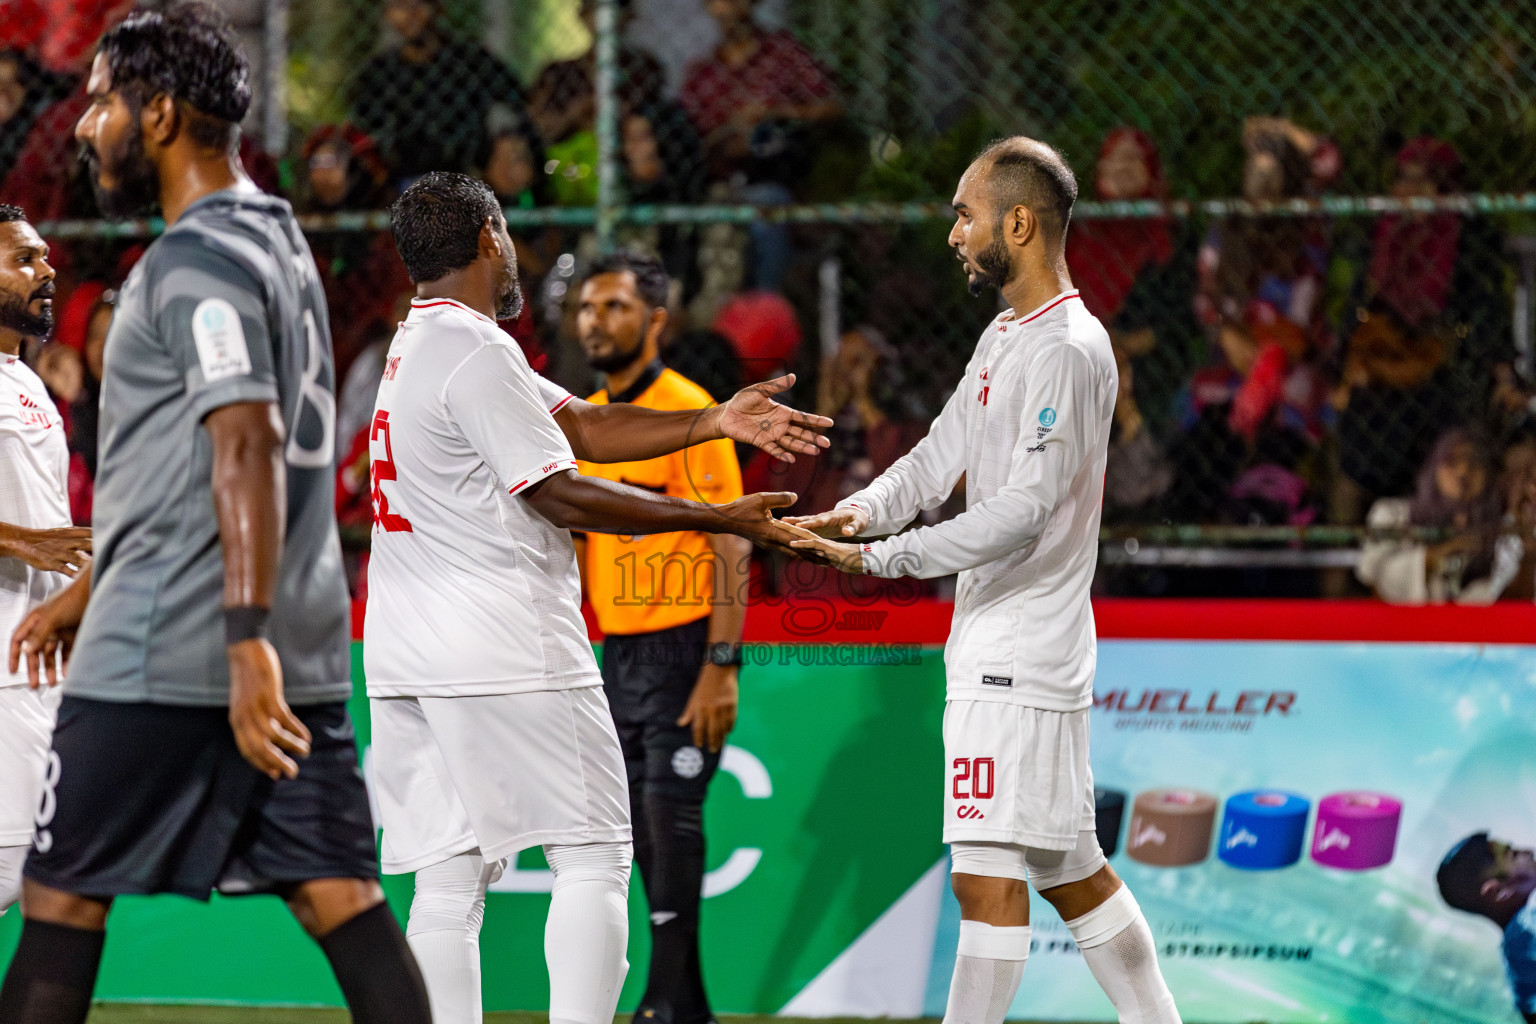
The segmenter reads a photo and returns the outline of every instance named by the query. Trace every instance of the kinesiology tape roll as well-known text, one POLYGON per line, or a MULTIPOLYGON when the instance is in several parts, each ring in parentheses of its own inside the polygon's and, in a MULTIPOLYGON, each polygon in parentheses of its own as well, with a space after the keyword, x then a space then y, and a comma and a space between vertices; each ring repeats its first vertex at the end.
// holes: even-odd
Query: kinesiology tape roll
POLYGON ((1095 808, 1095 829, 1098 841, 1106 859, 1114 856, 1118 849, 1119 839, 1124 817, 1126 794, 1118 790, 1095 788, 1094 792, 1095 808))
POLYGON ((1133 859, 1152 866, 1173 867, 1196 864, 1208 858, 1217 807, 1217 798, 1205 793, 1184 789, 1153 789, 1135 797, 1126 853, 1133 859))
POLYGON ((1306 826, 1311 807, 1309 800, 1294 794, 1271 790, 1259 790, 1235 794, 1226 803, 1218 850, 1220 859, 1233 867, 1250 870, 1264 870, 1282 868, 1296 863, 1301 857, 1306 826))
POLYGON ((1368 792, 1345 792, 1327 796, 1320 801, 1311 850, 1311 858, 1321 865, 1346 870, 1367 870, 1387 865, 1393 857, 1402 809, 1402 802, 1390 796, 1368 792))

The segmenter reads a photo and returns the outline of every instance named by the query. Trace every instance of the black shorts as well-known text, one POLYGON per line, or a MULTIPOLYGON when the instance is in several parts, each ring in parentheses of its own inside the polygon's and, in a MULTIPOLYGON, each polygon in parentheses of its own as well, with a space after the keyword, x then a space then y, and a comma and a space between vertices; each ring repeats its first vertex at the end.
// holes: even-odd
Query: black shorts
MULTIPOLYGON (((702 802, 719 762, 719 753, 695 746, 691 727, 677 725, 699 676, 708 641, 708 618, 675 627, 643 634, 605 636, 603 647, 602 678, 623 752, 632 793, 648 788, 678 800, 702 802)), ((632 795, 632 809, 638 804, 632 795)))
POLYGON ((375 832, 350 720, 343 702, 293 708, 312 734, 311 755, 298 761, 298 777, 274 782, 246 762, 237 749, 226 709, 113 703, 64 696, 59 712, 48 779, 56 781, 44 797, 33 848, 25 867, 25 877, 57 890, 92 897, 170 892, 206 901, 214 888, 225 894, 283 893, 297 883, 320 878, 378 878, 375 832))

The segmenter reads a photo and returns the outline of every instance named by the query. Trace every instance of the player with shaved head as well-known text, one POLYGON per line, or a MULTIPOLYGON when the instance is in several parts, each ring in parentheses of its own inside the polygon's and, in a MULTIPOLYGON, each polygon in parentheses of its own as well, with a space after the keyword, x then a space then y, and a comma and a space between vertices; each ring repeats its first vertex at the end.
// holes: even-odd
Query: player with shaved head
POLYGON ((986 327, 961 382, 923 441, 876 480, 826 513, 783 521, 808 531, 793 545, 848 572, 927 578, 960 573, 946 662, 948 699, 944 722, 946 782, 944 840, 952 846, 952 884, 962 912, 958 951, 944 1024, 1001 1024, 1016 993, 1030 947, 1028 882, 1058 911, 1123 1024, 1176 1024, 1180 1017, 1160 972, 1150 929, 1133 897, 1107 862, 1096 838, 1087 735, 1097 652, 1089 589, 1095 570, 1106 453, 1119 378, 1108 334, 1080 300, 1067 271, 1063 244, 1078 189, 1073 173, 1054 148, 1017 136, 992 144, 967 168, 954 197, 956 221, 949 235, 974 296, 995 285, 1011 306, 986 327), (891 535, 948 496, 964 473, 968 509, 953 520, 867 543, 831 539, 891 535))

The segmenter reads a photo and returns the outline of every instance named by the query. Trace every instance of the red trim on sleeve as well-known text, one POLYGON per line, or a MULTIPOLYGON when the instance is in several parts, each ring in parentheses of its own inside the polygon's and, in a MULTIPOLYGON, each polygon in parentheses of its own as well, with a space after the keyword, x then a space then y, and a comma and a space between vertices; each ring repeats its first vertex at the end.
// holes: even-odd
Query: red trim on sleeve
POLYGON ((557 412, 574 399, 575 395, 568 395, 549 410, 552 415, 557 412))
POLYGON ((546 465, 536 472, 509 488, 509 494, 515 494, 529 485, 545 478, 553 473, 563 469, 574 469, 579 467, 574 460, 560 460, 546 465))

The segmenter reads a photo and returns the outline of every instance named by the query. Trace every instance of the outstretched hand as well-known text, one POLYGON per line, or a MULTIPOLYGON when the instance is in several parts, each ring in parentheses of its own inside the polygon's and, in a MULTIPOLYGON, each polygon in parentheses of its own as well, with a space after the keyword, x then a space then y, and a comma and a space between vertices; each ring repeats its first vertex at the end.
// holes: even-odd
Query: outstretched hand
POLYGON ((861 575, 866 573, 861 545, 854 543, 843 543, 824 538, 806 529, 783 520, 777 520, 775 526, 785 534, 792 552, 798 557, 811 562, 830 566, 848 574, 861 575))
POLYGON ((803 412, 775 402, 772 397, 794 386, 795 374, 787 375, 743 388, 720 408, 719 430, 725 437, 760 448, 781 461, 793 463, 795 454, 816 455, 819 449, 829 447, 830 441, 821 433, 833 425, 831 418, 803 412))
POLYGON ((852 505, 845 505, 815 515, 786 517, 781 521, 789 525, 799 527, 817 536, 829 539, 839 537, 853 537, 862 533, 869 527, 870 517, 863 509, 852 505))

